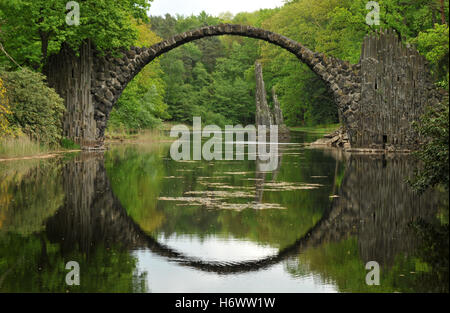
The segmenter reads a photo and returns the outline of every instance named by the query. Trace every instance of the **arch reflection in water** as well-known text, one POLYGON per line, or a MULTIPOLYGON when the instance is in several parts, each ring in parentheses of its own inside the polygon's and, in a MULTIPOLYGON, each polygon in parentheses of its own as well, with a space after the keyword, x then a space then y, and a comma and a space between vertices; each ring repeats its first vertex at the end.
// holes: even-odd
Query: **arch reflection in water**
MULTIPOLYGON (((346 167, 344 174, 341 178, 335 177, 335 188, 339 197, 333 199, 322 215, 321 219, 293 243, 281 249, 275 254, 257 260, 235 261, 213 261, 205 260, 201 256, 193 256, 189 253, 183 253, 157 241, 155 237, 143 231, 137 223, 130 218, 125 209, 113 193, 101 157, 89 157, 74 167, 68 169, 69 185, 73 186, 74 178, 83 180, 74 185, 85 186, 93 192, 71 192, 75 199, 68 199, 64 208, 47 224, 49 233, 58 233, 57 237, 71 238, 69 233, 69 228, 60 226, 67 224, 62 219, 63 215, 80 229, 70 233, 79 235, 69 244, 67 238, 64 244, 70 247, 79 246, 89 250, 87 243, 91 242, 96 247, 98 243, 120 245, 125 249, 138 250, 146 248, 154 253, 180 265, 202 271, 226 275, 265 270, 279 263, 290 264, 287 269, 296 275, 292 261, 307 263, 301 256, 316 248, 357 238, 358 261, 362 264, 372 260, 379 262, 383 270, 387 271, 395 265, 397 257, 416 256, 421 247, 421 242, 410 225, 414 222, 423 221, 436 226, 436 209, 439 205, 439 197, 431 193, 419 198, 410 191, 404 179, 411 174, 412 163, 408 157, 400 157, 389 159, 356 155, 344 156, 335 155, 337 163, 344 162, 346 167), (74 217, 81 219, 74 223, 74 217), (86 212, 81 215, 80 210, 86 212)), ((259 179, 256 184, 257 199, 262 200, 266 173, 255 174, 259 179)))
POLYGON ((44 228, 25 233, 19 227, 8 227, 19 212, 9 207, 0 234, 3 264, 11 264, 24 252, 28 263, 17 263, 13 269, 0 266, 1 290, 32 291, 64 291, 68 288, 56 279, 65 275, 63 264, 70 260, 81 260, 81 287, 73 291, 170 291, 285 291, 289 292, 314 291, 448 291, 448 234, 446 243, 436 209, 448 205, 440 202, 441 197, 432 192, 419 198, 411 192, 404 179, 412 173, 413 164, 408 157, 389 158, 339 154, 336 150, 324 151, 312 150, 286 145, 281 150, 284 160, 276 173, 259 173, 255 165, 244 164, 236 170, 241 171, 246 167, 250 176, 227 175, 227 185, 249 188, 251 200, 278 202, 287 210, 246 210, 238 212, 223 210, 177 206, 155 199, 180 185, 195 191, 199 184, 198 176, 218 177, 237 165, 215 164, 176 164, 172 161, 163 161, 167 151, 144 152, 128 147, 125 153, 109 152, 105 160, 103 154, 82 154, 56 168, 56 178, 39 179, 34 175, 24 176, 19 188, 10 189, 18 207, 26 205, 19 201, 20 193, 33 185, 49 186, 50 181, 61 188, 51 188, 66 196, 58 209, 50 211, 44 228), (213 258, 196 253, 186 238, 191 238, 200 248, 202 242, 219 244, 219 248, 262 246, 257 258, 213 258), (133 194, 137 190, 145 196, 153 189, 155 200, 149 216, 159 222, 153 224, 141 219, 120 187, 135 199, 143 199, 133 194), (292 177, 322 186, 316 190, 272 191, 274 182, 292 182, 292 177), (369 261, 376 261, 382 266, 381 286, 374 289, 365 285, 365 264, 369 261), (298 224, 299 215, 290 214, 308 211, 312 207, 321 207, 312 216, 311 223, 298 224), (196 223, 206 221, 210 224, 220 219, 225 230, 199 227, 196 223), (257 221, 257 237, 241 230, 257 221), (163 171, 153 186, 145 180, 158 170, 163 171), (444 242, 434 241, 432 254, 426 246, 430 234, 444 242), (279 232, 258 233, 273 222, 279 232), (187 171, 176 173, 184 179, 178 183, 171 178, 179 168, 187 171), (129 183, 141 179, 144 183, 136 187, 129 183), (191 216, 187 224, 176 220, 191 216), (239 185, 248 178, 249 185, 239 185), (330 193, 338 196, 329 200, 330 193))

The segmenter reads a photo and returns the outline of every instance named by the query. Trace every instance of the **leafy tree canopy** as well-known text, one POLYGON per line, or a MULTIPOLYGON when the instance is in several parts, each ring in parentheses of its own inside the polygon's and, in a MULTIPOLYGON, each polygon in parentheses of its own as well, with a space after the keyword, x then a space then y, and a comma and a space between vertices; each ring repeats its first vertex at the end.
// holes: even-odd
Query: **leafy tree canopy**
POLYGON ((0 0, 0 40, 11 55, 19 64, 31 66, 37 68, 44 63, 48 55, 58 52, 62 43, 66 43, 76 51, 83 41, 90 39, 100 51, 110 50, 130 46, 137 36, 137 31, 133 24, 133 19, 147 21, 146 13, 152 0, 131 0, 119 1, 97 0, 78 0, 80 12, 80 24, 76 26, 66 24, 66 16, 71 11, 66 9, 67 0, 0 0))

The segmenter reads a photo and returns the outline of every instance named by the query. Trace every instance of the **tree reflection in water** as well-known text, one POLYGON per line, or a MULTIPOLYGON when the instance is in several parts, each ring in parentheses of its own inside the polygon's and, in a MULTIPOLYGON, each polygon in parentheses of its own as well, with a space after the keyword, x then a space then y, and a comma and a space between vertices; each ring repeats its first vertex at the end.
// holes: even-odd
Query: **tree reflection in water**
MULTIPOLYGON (((344 155, 330 149, 335 164, 330 166, 331 184, 323 190, 328 194, 336 194, 315 218, 316 223, 300 225, 297 237, 279 244, 279 253, 257 260, 237 262, 206 261, 199 256, 191 257, 158 242, 158 233, 168 231, 202 235, 196 224, 174 224, 171 208, 162 207, 156 198, 166 188, 161 180, 165 173, 160 173, 152 187, 151 197, 144 207, 154 213, 140 216, 135 207, 126 207, 130 199, 119 199, 113 191, 113 185, 120 186, 113 168, 108 175, 103 154, 82 154, 64 163, 62 170, 40 176, 25 175, 18 186, 2 189, 2 194, 8 192, 17 200, 32 185, 48 190, 40 197, 52 201, 65 195, 64 200, 59 200, 59 208, 51 213, 42 228, 37 228, 31 233, 23 232, 20 227, 4 227, 18 215, 12 213, 4 219, 0 234, 0 287, 2 291, 66 291, 64 264, 71 260, 79 261, 82 269, 82 284, 78 289, 70 287, 70 291, 120 291, 133 292, 148 291, 145 276, 139 276, 136 270, 137 260, 130 251, 145 248, 182 266, 223 275, 230 275, 267 269, 281 262, 294 277, 315 273, 334 284, 342 291, 448 291, 448 227, 443 227, 436 214, 448 211, 448 204, 434 191, 419 197, 412 193, 404 180, 412 171, 412 161, 407 157, 344 155), (365 286, 365 274, 364 263, 376 260, 382 267, 382 285, 375 289, 365 286), (153 215, 156 219, 154 224, 149 222, 153 215), (430 242, 435 243, 430 250, 430 242)), ((235 232, 234 224, 243 224, 243 218, 261 220, 263 212, 240 212, 231 214, 225 210, 215 210, 206 218, 221 221, 221 227, 237 238, 248 236, 257 242, 259 237, 242 232, 242 227, 235 232)), ((264 184, 288 177, 282 165, 273 173, 255 172, 255 201, 272 200, 278 193, 265 191, 264 184)), ((126 169, 134 181, 149 159, 141 158, 119 160, 114 170, 120 170, 120 161, 136 164, 126 169)), ((163 171, 165 165, 161 158, 157 157, 153 169, 163 171)), ((305 150, 306 164, 312 164, 316 154, 305 150)), ((324 197, 324 191, 313 193, 303 191, 306 197, 324 197)), ((268 218, 263 221, 278 227, 278 220, 268 218)), ((9 203, 1 213, 10 212, 13 205, 9 203)), ((290 239, 297 233, 286 227, 290 239)), ((289 163, 288 172, 307 170, 295 169, 289 163)), ((278 245, 266 236, 261 240, 278 245)), ((140 193, 149 194, 142 184, 140 193)), ((131 195, 135 186, 127 185, 131 195)), ((289 152, 282 159, 289 159, 289 152)), ((125 197, 120 189, 118 195, 125 197)))

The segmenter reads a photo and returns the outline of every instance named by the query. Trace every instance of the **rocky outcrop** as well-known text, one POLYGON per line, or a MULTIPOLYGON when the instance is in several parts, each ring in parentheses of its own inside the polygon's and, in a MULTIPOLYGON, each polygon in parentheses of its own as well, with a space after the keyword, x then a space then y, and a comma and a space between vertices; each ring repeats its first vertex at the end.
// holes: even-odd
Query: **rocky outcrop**
POLYGON ((284 120, 283 114, 281 108, 281 106, 279 102, 278 97, 275 90, 275 86, 272 89, 272 96, 274 104, 273 109, 273 115, 275 124, 278 125, 278 132, 280 136, 285 137, 289 137, 290 132, 287 126, 285 125, 284 120))
POLYGON ((274 103, 272 111, 268 104, 264 80, 263 77, 262 67, 260 63, 256 61, 255 66, 256 90, 255 92, 256 96, 256 110, 255 119, 256 125, 265 125, 267 130, 269 130, 270 125, 278 125, 278 136, 280 140, 289 138, 290 132, 286 125, 284 124, 284 120, 283 115, 279 101, 274 88, 272 88, 272 95, 274 103))
POLYGON ((264 79, 263 81, 262 65, 258 62, 256 62, 255 65, 256 90, 255 92, 256 96, 256 107, 255 122, 257 126, 261 125, 265 125, 267 130, 269 130, 271 125, 275 125, 274 120, 272 114, 268 105, 266 93, 264 79))
POLYGON ((332 147, 348 149, 350 148, 350 143, 348 135, 344 128, 341 127, 335 131, 329 134, 324 135, 323 138, 321 138, 311 144, 311 146, 321 146, 332 147))
POLYGON ((97 78, 92 74, 94 65, 93 48, 89 41, 81 45, 78 55, 66 45, 62 45, 60 53, 49 57, 49 61, 44 70, 48 78, 48 82, 63 99, 66 107, 63 123, 64 136, 70 138, 85 148, 99 148, 104 145, 99 132, 99 126, 95 118, 96 104, 91 92, 92 92, 91 86, 97 78))
POLYGON ((272 96, 274 104, 273 111, 274 121, 276 125, 283 125, 284 123, 283 113, 282 113, 280 105, 277 94, 276 95, 275 87, 273 87, 272 90, 272 96))
POLYGON ((350 138, 352 148, 379 149, 391 151, 404 150, 414 150, 419 146, 420 137, 412 125, 412 121, 418 121, 426 105, 431 105, 438 100, 433 82, 426 59, 412 46, 404 44, 394 31, 387 30, 367 35, 363 43, 360 63, 361 67, 361 88, 358 98, 358 107, 352 117, 354 121, 350 125, 350 138))

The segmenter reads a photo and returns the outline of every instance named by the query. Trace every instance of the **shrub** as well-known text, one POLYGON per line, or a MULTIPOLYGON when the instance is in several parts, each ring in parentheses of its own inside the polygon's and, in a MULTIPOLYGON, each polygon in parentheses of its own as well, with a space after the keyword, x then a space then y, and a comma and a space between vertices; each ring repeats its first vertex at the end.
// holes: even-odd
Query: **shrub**
POLYGON ((444 186, 448 192, 449 186, 449 100, 447 96, 445 101, 435 106, 428 107, 425 113, 421 118, 420 122, 415 124, 415 127, 426 140, 422 145, 421 149, 414 154, 421 161, 422 166, 416 170, 415 177, 410 182, 414 189, 421 194, 429 188, 439 185, 444 186))
POLYGON ((45 76, 39 73, 33 72, 27 69, 23 69, 13 72, 0 71, 0 76, 5 83, 7 91, 7 95, 12 114, 8 116, 9 123, 14 127, 19 128, 33 140, 49 146, 56 146, 60 143, 62 132, 62 119, 65 108, 63 103, 63 99, 51 88, 49 88, 45 82, 45 76))
POLYGON ((60 142, 60 146, 65 149, 75 149, 77 150, 81 148, 79 144, 77 144, 72 140, 68 138, 64 137, 63 137, 60 142))

